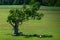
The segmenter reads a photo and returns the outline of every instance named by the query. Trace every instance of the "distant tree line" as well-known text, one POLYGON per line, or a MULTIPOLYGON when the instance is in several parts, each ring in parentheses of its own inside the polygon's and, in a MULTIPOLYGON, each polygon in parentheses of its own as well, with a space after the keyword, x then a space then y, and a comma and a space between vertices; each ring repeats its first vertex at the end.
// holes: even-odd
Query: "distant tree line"
MULTIPOLYGON (((0 0, 0 5, 21 5, 25 3, 25 4, 29 5, 30 0, 0 0)), ((60 6, 60 0, 34 0, 40 3, 41 5, 48 6, 60 6)))

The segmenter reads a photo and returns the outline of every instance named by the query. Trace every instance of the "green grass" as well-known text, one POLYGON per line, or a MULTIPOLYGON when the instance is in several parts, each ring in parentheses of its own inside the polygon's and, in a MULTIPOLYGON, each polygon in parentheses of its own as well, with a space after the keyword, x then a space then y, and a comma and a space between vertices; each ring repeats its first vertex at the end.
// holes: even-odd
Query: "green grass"
POLYGON ((51 38, 36 38, 38 37, 25 38, 24 36, 20 36, 16 37, 17 36, 12 36, 13 32, 13 28, 10 24, 6 22, 8 14, 9 14, 9 10, 11 9, 0 9, 0 40, 60 40, 60 11, 51 11, 47 10, 49 11, 45 10, 38 11, 39 13, 43 13, 44 14, 44 18, 43 16, 42 19, 38 21, 39 20, 31 20, 24 22, 23 23, 20 27, 19 25, 19 31, 24 33, 25 34, 44 34, 53 35, 53 37, 51 38))

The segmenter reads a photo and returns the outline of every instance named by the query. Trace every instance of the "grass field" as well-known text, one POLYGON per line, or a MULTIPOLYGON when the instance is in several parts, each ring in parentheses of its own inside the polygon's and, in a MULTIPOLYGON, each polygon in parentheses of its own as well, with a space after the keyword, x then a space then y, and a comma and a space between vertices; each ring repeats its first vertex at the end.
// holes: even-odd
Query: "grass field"
POLYGON ((49 11, 45 10, 39 10, 39 13, 43 13, 44 15, 44 16, 41 20, 37 21, 39 20, 30 20, 25 22, 20 26, 19 27, 19 31, 24 33, 25 34, 44 34, 47 35, 45 34, 52 35, 54 36, 51 38, 40 38, 34 37, 26 38, 23 36, 19 36, 15 37, 17 36, 12 36, 13 32, 13 30, 12 26, 8 23, 6 22, 8 14, 9 14, 9 10, 11 9, 3 9, 5 8, 2 9, 1 7, 0 12, 0 40, 60 40, 60 11, 53 11, 49 10, 51 11, 47 10, 49 11))

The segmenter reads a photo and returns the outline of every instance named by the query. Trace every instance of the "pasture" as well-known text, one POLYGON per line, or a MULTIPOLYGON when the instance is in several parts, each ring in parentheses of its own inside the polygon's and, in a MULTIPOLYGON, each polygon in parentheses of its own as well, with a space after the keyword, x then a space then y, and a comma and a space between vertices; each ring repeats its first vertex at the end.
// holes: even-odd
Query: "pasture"
POLYGON ((19 26, 19 31, 24 33, 25 34, 40 34, 38 35, 43 34, 48 35, 46 34, 50 35, 54 35, 53 36, 52 38, 41 38, 33 37, 27 38, 23 36, 12 36, 13 34, 13 28, 8 22, 7 24, 7 20, 6 22, 9 12, 10 9, 9 8, 5 9, 7 8, 0 8, 0 40, 60 40, 60 11, 56 10, 55 11, 47 10, 40 10, 37 12, 41 13, 45 14, 44 15, 41 20, 31 20, 24 22, 23 23, 23 24, 19 26))

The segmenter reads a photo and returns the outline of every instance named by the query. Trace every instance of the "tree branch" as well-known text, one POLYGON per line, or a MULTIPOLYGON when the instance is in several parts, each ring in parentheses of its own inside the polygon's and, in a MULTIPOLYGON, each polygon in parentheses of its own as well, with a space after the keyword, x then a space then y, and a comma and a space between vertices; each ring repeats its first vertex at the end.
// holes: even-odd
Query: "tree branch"
POLYGON ((14 25, 11 21, 10 23, 14 28, 14 25))

